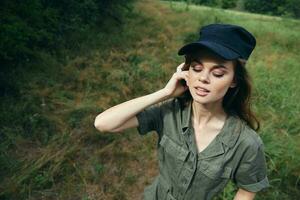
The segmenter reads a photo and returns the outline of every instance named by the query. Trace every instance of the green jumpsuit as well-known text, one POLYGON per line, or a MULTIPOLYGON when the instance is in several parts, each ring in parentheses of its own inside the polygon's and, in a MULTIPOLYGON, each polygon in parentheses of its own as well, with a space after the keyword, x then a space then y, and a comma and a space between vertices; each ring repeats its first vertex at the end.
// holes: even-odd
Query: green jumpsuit
POLYGON ((136 115, 140 126, 137 127, 139 134, 144 135, 152 130, 158 132, 158 146, 157 144, 159 167, 159 174, 150 185, 145 188, 143 196, 144 200, 204 200, 211 199, 224 189, 230 179, 240 188, 253 192, 257 192, 269 186, 265 159, 263 142, 257 133, 247 125, 244 121, 237 117, 232 115, 228 116, 221 131, 205 149, 199 153, 196 145, 193 126, 191 121, 192 109, 192 105, 191 100, 187 105, 183 105, 181 98, 173 98, 148 107, 136 115))

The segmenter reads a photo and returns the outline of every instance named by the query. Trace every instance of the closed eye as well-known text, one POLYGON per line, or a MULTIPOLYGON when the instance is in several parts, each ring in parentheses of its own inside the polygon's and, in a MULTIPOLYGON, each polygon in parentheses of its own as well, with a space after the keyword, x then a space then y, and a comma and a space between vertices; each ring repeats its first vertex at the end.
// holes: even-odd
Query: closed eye
POLYGON ((220 78, 224 76, 224 74, 213 74, 214 76, 220 78))
MULTIPOLYGON (((192 67, 193 71, 197 72, 201 72, 202 70, 203 69, 199 68, 192 67)), ((219 78, 220 77, 224 76, 224 74, 219 74, 213 73, 214 76, 219 78)))
POLYGON ((201 72, 202 70, 203 69, 199 68, 192 67, 193 71, 197 72, 201 72))
POLYGON ((227 72, 223 72, 225 71, 218 69, 214 69, 216 70, 213 70, 212 74, 216 77, 221 77, 227 72))

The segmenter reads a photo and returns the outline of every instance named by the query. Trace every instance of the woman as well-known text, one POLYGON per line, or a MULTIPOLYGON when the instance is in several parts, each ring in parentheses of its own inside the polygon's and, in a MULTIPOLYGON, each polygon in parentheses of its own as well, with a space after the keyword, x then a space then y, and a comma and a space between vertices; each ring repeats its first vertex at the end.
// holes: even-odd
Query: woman
POLYGON ((210 24, 200 29, 200 38, 195 42, 186 45, 179 50, 178 55, 185 55, 185 62, 178 66, 177 70, 164 88, 148 95, 131 100, 115 106, 98 115, 95 120, 95 127, 99 130, 105 132, 119 132, 128 128, 137 127, 138 132, 143 135, 153 130, 157 132, 159 137, 158 146, 159 174, 151 185, 145 188, 144 199, 200 200, 211 199, 219 193, 231 179, 239 188, 235 196, 235 200, 254 199, 255 193, 269 186, 266 170, 266 165, 263 142, 256 132, 259 128, 259 124, 250 108, 251 87, 245 66, 246 61, 256 45, 256 41, 253 35, 240 26, 228 24, 210 24))

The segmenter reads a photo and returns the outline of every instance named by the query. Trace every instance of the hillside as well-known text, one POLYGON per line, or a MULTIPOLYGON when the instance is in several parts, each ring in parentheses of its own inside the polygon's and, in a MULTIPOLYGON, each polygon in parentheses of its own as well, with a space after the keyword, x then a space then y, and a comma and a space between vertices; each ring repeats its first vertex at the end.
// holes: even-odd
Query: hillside
MULTIPOLYGON (((3 97, 0 101, 2 115, 1 120, 5 120, 5 125, 1 127, 0 160, 0 199, 28 199, 32 200, 43 199, 80 199, 84 200, 105 199, 109 200, 140 199, 144 187, 150 183, 158 172, 155 149, 157 138, 154 132, 142 137, 133 129, 120 133, 113 134, 97 132, 93 125, 95 116, 107 108, 130 99, 151 93, 163 87, 184 58, 177 56, 177 51, 183 44, 196 39, 201 26, 211 23, 230 23, 242 25, 257 37, 257 46, 247 66, 254 82, 254 91, 253 106, 261 122, 260 134, 265 144, 269 179, 271 186, 267 191, 258 194, 256 199, 266 200, 275 199, 300 199, 300 157, 300 125, 300 85, 297 80, 300 75, 299 63, 300 29, 300 21, 247 13, 190 5, 187 10, 185 4, 143 0, 136 3, 134 16, 125 21, 123 28, 114 27, 107 34, 100 34, 96 39, 100 45, 89 49, 82 43, 81 53, 69 56, 66 62, 54 61, 50 60, 42 66, 42 70, 22 71, 18 76, 24 78, 21 94, 17 97, 11 96, 3 97)), ((232 183, 224 191, 217 199, 232 199, 235 189, 232 183)))

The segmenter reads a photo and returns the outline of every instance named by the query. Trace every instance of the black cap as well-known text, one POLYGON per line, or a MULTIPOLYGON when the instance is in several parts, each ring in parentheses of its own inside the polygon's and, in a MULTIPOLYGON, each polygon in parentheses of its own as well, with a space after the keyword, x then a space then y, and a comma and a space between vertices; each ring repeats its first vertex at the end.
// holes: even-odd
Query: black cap
POLYGON ((226 24, 212 24, 204 26, 200 29, 199 38, 196 42, 191 43, 184 46, 178 51, 178 55, 183 55, 193 51, 200 47, 205 47, 211 50, 217 54, 224 59, 228 60, 232 60, 240 58, 247 60, 248 59, 256 44, 256 40, 254 36, 244 28, 236 25, 226 24))

